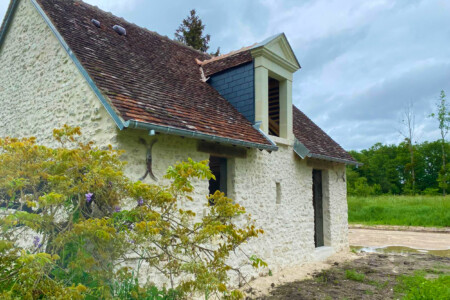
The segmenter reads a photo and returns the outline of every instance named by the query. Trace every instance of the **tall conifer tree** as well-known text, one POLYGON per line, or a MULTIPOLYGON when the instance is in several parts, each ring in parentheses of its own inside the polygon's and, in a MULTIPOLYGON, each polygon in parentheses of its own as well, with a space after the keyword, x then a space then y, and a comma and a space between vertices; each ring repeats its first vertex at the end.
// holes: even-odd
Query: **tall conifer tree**
MULTIPOLYGON (((178 28, 175 33, 175 39, 195 49, 203 52, 207 52, 209 48, 210 35, 208 34, 204 35, 205 26, 200 18, 196 13, 196 9, 190 10, 190 15, 182 21, 181 25, 178 28)), ((211 54, 216 56, 220 54, 220 47, 216 52, 211 54)))

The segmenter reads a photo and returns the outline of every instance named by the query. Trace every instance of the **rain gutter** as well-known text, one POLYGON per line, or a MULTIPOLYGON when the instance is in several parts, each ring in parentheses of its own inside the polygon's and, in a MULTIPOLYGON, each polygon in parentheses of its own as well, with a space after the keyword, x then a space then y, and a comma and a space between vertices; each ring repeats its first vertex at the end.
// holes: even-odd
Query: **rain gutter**
POLYGON ((306 155, 309 157, 318 159, 331 161, 334 162, 343 163, 349 165, 362 166, 362 164, 358 162, 344 159, 336 158, 324 155, 310 153, 310 154, 306 155))
POLYGON ((230 144, 237 146, 247 147, 252 148, 262 149, 270 151, 277 151, 278 147, 269 139, 272 145, 267 145, 240 140, 221 137, 209 134, 201 133, 193 131, 166 126, 157 125, 149 123, 142 122, 134 120, 129 120, 123 123, 125 128, 148 130, 150 134, 154 134, 154 132, 157 132, 165 134, 174 135, 214 142, 230 144))

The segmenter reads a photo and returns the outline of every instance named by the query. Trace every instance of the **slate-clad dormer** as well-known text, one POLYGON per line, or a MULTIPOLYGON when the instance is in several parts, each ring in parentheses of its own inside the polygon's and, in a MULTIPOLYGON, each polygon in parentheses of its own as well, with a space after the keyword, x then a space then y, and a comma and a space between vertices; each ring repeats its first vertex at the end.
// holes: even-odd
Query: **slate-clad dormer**
POLYGON ((248 120, 253 124, 255 122, 254 83, 254 66, 253 61, 236 67, 222 71, 211 76, 208 82, 248 120))
POLYGON ((292 87, 293 74, 300 66, 284 34, 279 34, 257 44, 223 56, 204 61, 201 65, 211 85, 243 115, 252 123, 259 123, 263 132, 270 135, 279 137, 289 140, 293 139, 292 87))

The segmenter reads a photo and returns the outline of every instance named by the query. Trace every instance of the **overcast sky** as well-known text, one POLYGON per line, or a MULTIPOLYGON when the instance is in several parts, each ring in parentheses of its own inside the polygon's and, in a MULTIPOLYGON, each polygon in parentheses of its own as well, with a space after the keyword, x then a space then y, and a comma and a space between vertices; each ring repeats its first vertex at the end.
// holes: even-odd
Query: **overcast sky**
MULTIPOLYGON (((347 150, 367 148, 377 142, 388 143, 397 143, 403 139, 398 132, 401 128, 402 112, 409 102, 413 103, 416 116, 417 141, 434 140, 438 137, 437 123, 427 117, 432 111, 442 89, 450 93, 450 1, 446 0, 342 0, 338 1, 326 0, 225 0, 221 1, 201 0, 177 0, 157 1, 135 0, 86 0, 88 2, 137 24, 172 38, 175 30, 191 8, 195 8, 206 25, 206 33, 211 34, 211 51, 220 46, 222 54, 263 40, 267 37, 281 32, 285 33, 302 67, 294 76, 294 103, 347 150)), ((5 14, 9 0, 0 0, 0 16, 5 14)))

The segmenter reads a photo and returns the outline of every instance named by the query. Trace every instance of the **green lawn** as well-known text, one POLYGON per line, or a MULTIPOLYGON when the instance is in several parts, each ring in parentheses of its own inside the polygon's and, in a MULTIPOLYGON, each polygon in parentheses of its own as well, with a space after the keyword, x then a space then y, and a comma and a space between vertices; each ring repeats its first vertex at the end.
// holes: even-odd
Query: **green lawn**
POLYGON ((393 225, 416 226, 450 227, 450 196, 445 197, 439 196, 376 196, 362 197, 348 196, 349 216, 349 223, 372 225, 393 225))

